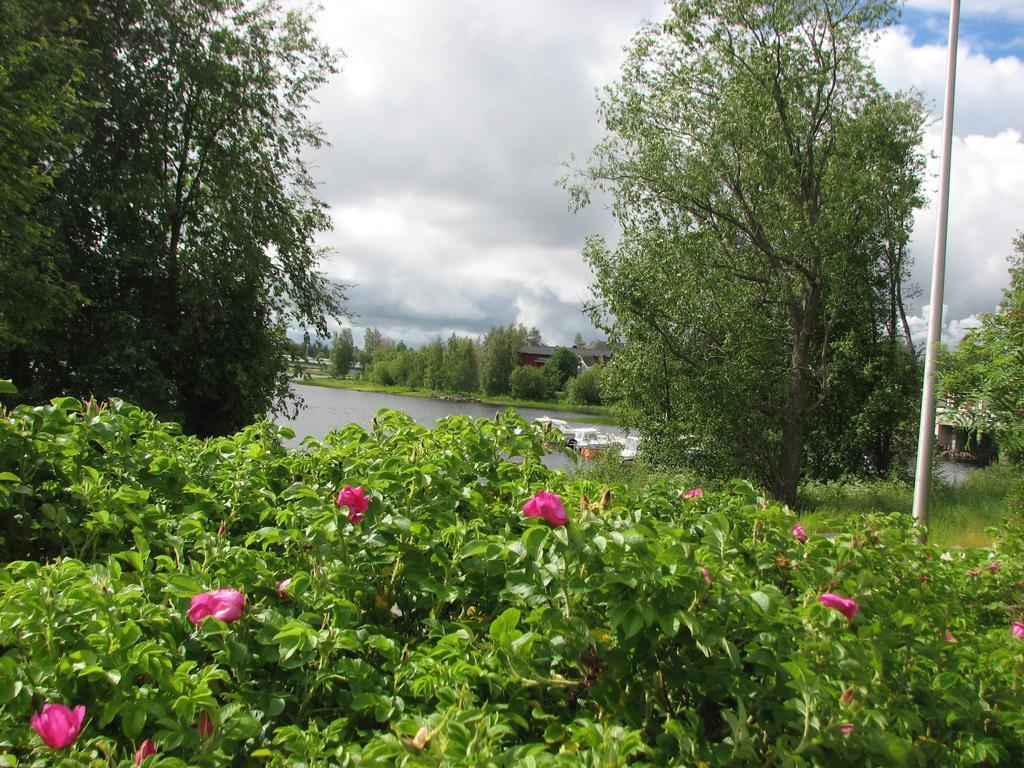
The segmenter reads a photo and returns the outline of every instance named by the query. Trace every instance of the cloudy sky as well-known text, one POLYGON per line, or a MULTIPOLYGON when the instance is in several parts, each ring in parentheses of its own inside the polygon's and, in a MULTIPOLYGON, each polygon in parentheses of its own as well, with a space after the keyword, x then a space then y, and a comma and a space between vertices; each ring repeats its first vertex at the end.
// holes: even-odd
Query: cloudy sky
MULTIPOLYGON (((616 78, 626 44, 642 22, 666 17, 662 0, 524 0, 513 3, 462 0, 330 0, 317 16, 319 36, 345 53, 342 70, 321 92, 313 117, 322 124, 330 144, 311 158, 323 197, 331 207, 335 230, 321 239, 333 252, 323 267, 330 277, 351 285, 349 306, 358 343, 362 327, 377 326, 387 335, 416 345, 437 335, 483 333, 492 326, 518 322, 538 327, 548 343, 568 343, 578 331, 588 340, 599 336, 579 310, 592 278, 580 255, 584 237, 595 232, 615 239, 615 224, 601 203, 571 214, 566 193, 554 184, 572 154, 585 158, 603 135, 596 113, 596 91, 616 78)), ((978 312, 991 311, 1000 299, 1013 235, 1024 227, 1024 0, 966 0, 962 9, 944 324, 947 340, 956 341, 978 312)), ((881 81, 890 88, 922 90, 936 117, 942 110, 949 0, 909 0, 899 26, 887 31, 871 51, 881 81)), ((924 332, 935 229, 934 205, 917 215, 912 247, 921 298, 913 302, 914 327, 924 332)), ((928 129, 926 150, 938 155, 942 127, 937 119, 928 129)), ((933 197, 937 190, 938 158, 931 161, 927 185, 933 197)))

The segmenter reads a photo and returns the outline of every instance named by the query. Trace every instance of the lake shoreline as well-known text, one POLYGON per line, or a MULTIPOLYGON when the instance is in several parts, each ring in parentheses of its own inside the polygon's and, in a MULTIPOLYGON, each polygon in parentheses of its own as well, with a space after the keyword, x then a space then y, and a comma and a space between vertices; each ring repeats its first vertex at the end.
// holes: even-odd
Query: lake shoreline
MULTIPOLYGON (((490 405, 506 408, 544 410, 585 417, 589 423, 614 426, 618 424, 607 406, 580 406, 561 401, 539 401, 519 400, 511 397, 499 396, 473 395, 475 404, 490 405)), ((292 379, 293 384, 327 388, 386 394, 396 396, 447 401, 447 398, 434 392, 399 386, 381 385, 366 382, 326 378, 292 379)))

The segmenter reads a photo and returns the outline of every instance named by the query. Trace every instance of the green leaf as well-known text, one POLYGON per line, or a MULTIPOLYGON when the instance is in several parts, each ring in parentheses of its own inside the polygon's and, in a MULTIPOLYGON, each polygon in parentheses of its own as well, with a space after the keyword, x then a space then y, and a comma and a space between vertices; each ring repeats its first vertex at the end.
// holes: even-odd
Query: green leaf
POLYGON ((521 616, 520 610, 513 608, 509 608, 492 621, 489 630, 489 635, 496 644, 508 646, 520 635, 516 628, 521 616))
POLYGON ((147 719, 147 711, 141 707, 129 704, 125 708, 121 710, 121 720, 123 729, 126 736, 133 741, 139 740, 147 719))
POLYGON ((764 591, 756 591, 751 594, 751 598, 761 609, 764 613, 769 613, 771 608, 771 598, 764 591))

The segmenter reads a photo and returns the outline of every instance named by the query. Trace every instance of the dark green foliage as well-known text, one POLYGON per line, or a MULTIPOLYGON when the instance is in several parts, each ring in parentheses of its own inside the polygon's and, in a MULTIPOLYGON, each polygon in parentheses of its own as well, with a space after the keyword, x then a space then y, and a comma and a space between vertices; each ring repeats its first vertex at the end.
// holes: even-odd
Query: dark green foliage
POLYGON ((416 351, 406 348, 400 344, 400 348, 396 348, 389 355, 373 364, 369 377, 372 382, 386 386, 396 385, 408 387, 422 387, 423 370, 419 355, 416 351))
POLYGON ((579 372, 581 362, 578 355, 573 351, 565 347, 558 347, 549 359, 544 363, 543 370, 547 393, 552 397, 564 388, 567 382, 579 372))
POLYGON ((543 369, 531 366, 518 366, 513 370, 510 380, 511 392, 514 397, 529 400, 543 400, 548 392, 543 369))
MULTIPOLYGON (((58 43, 80 52, 80 77, 71 78, 82 128, 46 195, 39 196, 31 216, 50 231, 47 274, 80 297, 62 317, 48 300, 40 314, 46 324, 30 337, 0 340, 0 362, 29 398, 68 392, 126 396, 182 421, 187 431, 203 434, 230 432, 289 400, 286 327, 311 327, 326 335, 325 315, 338 315, 340 293, 315 271, 320 257, 312 239, 330 223, 303 162, 303 153, 321 142, 319 131, 305 117, 310 96, 333 70, 333 55, 312 36, 307 17, 283 11, 276 1, 202 0, 195 2, 116 0, 94 5, 71 23, 49 30, 58 43)), ((43 16, 65 5, 43 0, 43 16)), ((12 312, 5 297, 0 318, 12 312)))
POLYGON ((57 269, 53 218, 40 210, 40 203, 52 194, 52 185, 71 158, 83 127, 81 114, 87 106, 77 91, 83 75, 84 50, 78 34, 78 21, 85 13, 86 5, 72 1, 4 0, 0 5, 0 277, 0 375, 22 374, 30 365, 27 349, 45 346, 49 330, 65 321, 78 298, 75 287, 66 282, 57 269))
POLYGON ((446 380, 444 362, 444 355, 445 347, 443 342, 439 337, 420 348, 419 353, 421 361, 420 368, 422 372, 421 386, 427 390, 442 391, 446 385, 446 380))
POLYGON ((371 431, 352 425, 294 452, 280 446, 289 431, 261 423, 229 437, 200 441, 123 402, 100 408, 64 398, 48 406, 18 409, 0 421, 0 519, 5 522, 0 586, 0 756, 21 766, 129 764, 142 738, 157 742, 157 765, 518 766, 845 766, 1016 765, 1024 749, 1024 701, 1019 687, 1024 645, 1010 630, 1023 613, 1024 539, 1018 527, 1004 529, 990 552, 918 546, 906 515, 858 517, 802 544, 791 534, 795 516, 742 482, 687 500, 671 482, 608 486, 544 468, 540 432, 509 413, 493 421, 453 416, 429 431, 398 412, 380 412, 371 431), (48 700, 89 708, 77 743, 60 753, 47 749, 29 727, 29 716, 48 700), (221 587, 245 590, 245 613, 231 625, 209 618, 196 628, 186 617, 191 596, 221 587), (570 522, 560 529, 522 515, 523 503, 541 489, 561 494, 570 522), (333 500, 342 485, 362 485, 372 498, 364 521, 352 525, 333 500), (851 621, 817 602, 826 591, 857 599, 861 608, 851 621), (196 728, 201 712, 216 726, 205 740, 196 728))
POLYGON ((330 354, 330 375, 337 378, 344 378, 349 372, 356 359, 357 350, 355 346, 352 332, 350 328, 343 328, 333 336, 330 354))
POLYGON ((568 393, 569 402, 582 405, 602 405, 602 382, 604 374, 604 367, 595 365, 583 371, 569 382, 568 393))
POLYGON ((479 368, 477 347, 471 338, 460 337, 454 334, 449 339, 443 354, 443 374, 446 390, 461 393, 470 393, 478 391, 479 385, 479 368))
POLYGON ((878 477, 899 469, 896 457, 914 453, 919 412, 919 369, 917 357, 909 352, 905 344, 880 340, 863 345, 853 334, 832 344, 833 356, 829 366, 829 404, 813 415, 808 432, 805 469, 808 476, 821 480, 835 480, 845 476, 878 477))
POLYGON ((509 395, 511 385, 510 380, 513 369, 518 365, 518 351, 526 342, 528 332, 525 327, 512 325, 505 327, 492 328, 484 339, 481 351, 481 390, 488 395, 509 395))

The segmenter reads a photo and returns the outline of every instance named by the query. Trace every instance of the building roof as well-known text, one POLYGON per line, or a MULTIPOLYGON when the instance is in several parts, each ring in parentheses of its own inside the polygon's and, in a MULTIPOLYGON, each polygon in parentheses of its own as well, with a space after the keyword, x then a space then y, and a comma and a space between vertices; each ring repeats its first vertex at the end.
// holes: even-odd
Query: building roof
POLYGON ((523 346, 519 348, 519 354, 534 355, 545 355, 552 356, 559 347, 550 346, 523 346))

